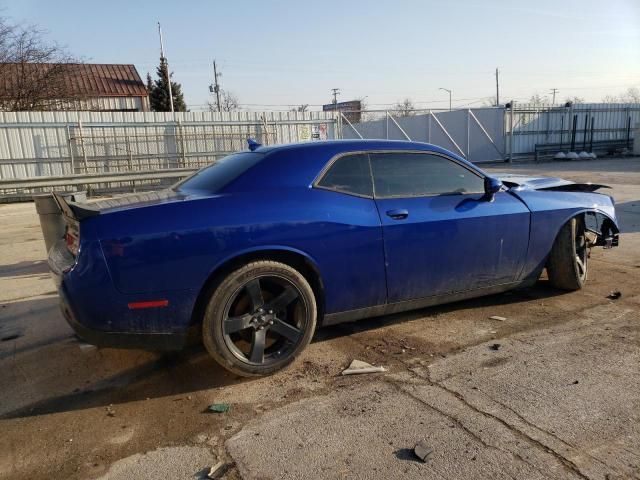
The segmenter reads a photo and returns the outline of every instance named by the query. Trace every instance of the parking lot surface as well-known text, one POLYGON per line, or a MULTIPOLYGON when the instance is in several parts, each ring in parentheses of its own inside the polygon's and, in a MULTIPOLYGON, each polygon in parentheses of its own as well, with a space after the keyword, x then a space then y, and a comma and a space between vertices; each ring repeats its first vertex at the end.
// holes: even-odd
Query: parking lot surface
POLYGON ((607 479, 640 478, 640 158, 493 166, 488 171, 550 175, 611 185, 623 232, 618 249, 592 251, 589 278, 585 289, 567 294, 548 287, 544 278, 529 289, 322 329, 294 366, 269 378, 246 380, 224 372, 198 346, 170 355, 131 350, 97 349, 78 341, 59 313, 56 293, 48 274, 37 216, 32 203, 0 205, 0 474, 0 478, 205 478, 210 467, 222 460, 226 478, 278 479, 283 478, 422 478, 445 479, 548 478, 607 479), (388 372, 342 377, 340 373, 354 358, 386 367, 388 372), (432 451, 425 463, 415 458, 412 449, 422 439, 432 451), (228 413, 206 413, 207 405, 224 402, 232 406, 228 413), (615 289, 623 294, 616 301, 606 297, 615 289))

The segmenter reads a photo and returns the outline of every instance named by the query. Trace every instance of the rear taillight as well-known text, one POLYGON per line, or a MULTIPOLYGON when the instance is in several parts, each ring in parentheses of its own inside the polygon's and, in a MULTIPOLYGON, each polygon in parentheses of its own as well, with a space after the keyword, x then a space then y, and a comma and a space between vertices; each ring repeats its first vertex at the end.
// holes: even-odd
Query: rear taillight
POLYGON ((77 256, 79 249, 79 230, 77 226, 68 223, 66 228, 65 237, 66 246, 73 256, 77 256))

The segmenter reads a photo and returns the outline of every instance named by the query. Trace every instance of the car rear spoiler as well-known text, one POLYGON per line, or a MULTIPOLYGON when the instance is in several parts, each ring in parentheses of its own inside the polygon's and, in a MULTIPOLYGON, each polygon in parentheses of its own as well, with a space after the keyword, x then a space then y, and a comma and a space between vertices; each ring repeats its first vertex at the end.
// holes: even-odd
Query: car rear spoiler
POLYGON ((55 192, 52 192, 53 197, 60 210, 64 216, 70 219, 78 221, 91 217, 96 216, 100 214, 100 210, 92 207, 88 204, 82 204, 74 202, 69 202, 61 195, 55 192))

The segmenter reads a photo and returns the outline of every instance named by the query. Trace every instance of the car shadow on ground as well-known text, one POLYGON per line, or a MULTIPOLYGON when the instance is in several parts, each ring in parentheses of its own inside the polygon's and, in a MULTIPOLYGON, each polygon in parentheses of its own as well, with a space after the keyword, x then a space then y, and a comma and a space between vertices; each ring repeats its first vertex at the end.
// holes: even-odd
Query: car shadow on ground
POLYGON ((546 280, 539 280, 534 286, 481 297, 428 307, 421 309, 365 319, 355 322, 340 324, 320 329, 315 336, 315 341, 322 341, 362 331, 373 330, 397 323, 405 322, 464 309, 471 309, 489 307, 493 307, 534 300, 541 300, 568 293, 551 287, 546 280))
POLYGON ((39 275, 37 274, 49 275, 49 270, 47 261, 43 260, 38 260, 36 261, 23 261, 12 264, 0 266, 0 277, 12 277, 17 275, 21 276, 30 275, 39 275))
MULTIPOLYGON (((200 344, 195 344, 180 352, 156 354, 136 350, 90 349, 88 353, 81 351, 81 343, 68 337, 61 341, 57 336, 52 336, 48 346, 45 338, 36 343, 46 356, 46 347, 69 349, 64 356, 52 356, 47 363, 47 369, 51 371, 68 367, 63 363, 56 365, 56 359, 67 357, 67 361, 88 362, 82 375, 69 379, 61 389, 67 392, 40 399, 0 415, 0 419, 19 418, 86 409, 155 398, 190 394, 205 390, 252 381, 227 372, 215 363, 200 344), (92 371, 115 370, 112 374, 104 376, 98 380, 90 376, 92 371)), ((545 280, 541 280, 534 287, 401 313, 318 329, 313 342, 322 342, 357 332, 373 330, 390 325, 463 309, 490 307, 552 297, 565 293, 549 286, 545 280)), ((20 356, 0 357, 0 368, 10 368, 9 362, 20 362, 20 356)), ((30 347, 24 347, 21 352, 32 355, 38 353, 30 347)), ((11 389, 12 385, 4 383, 3 388, 11 389)), ((57 312, 59 317, 56 321, 65 322, 57 312)))

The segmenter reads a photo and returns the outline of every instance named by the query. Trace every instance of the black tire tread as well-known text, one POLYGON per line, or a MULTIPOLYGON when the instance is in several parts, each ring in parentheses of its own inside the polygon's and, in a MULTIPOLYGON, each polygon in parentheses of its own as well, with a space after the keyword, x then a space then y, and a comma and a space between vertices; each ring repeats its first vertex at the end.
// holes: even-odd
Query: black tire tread
POLYGON ((547 261, 547 272, 550 284, 555 288, 572 291, 582 289, 585 279, 581 278, 575 258, 576 253, 575 240, 575 233, 577 228, 584 228, 582 217, 574 217, 563 226, 557 236, 547 261))

